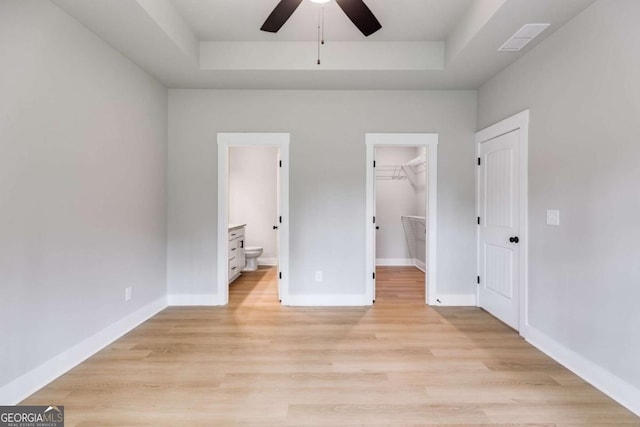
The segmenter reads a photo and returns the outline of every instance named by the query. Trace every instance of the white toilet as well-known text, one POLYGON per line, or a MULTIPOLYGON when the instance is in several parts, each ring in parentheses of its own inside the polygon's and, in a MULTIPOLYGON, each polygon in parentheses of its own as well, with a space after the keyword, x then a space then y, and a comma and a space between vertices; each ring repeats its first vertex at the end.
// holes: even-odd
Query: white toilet
POLYGON ((263 251, 262 247, 249 246, 245 248, 245 254, 246 262, 245 267, 242 271, 256 271, 258 268, 258 257, 262 255, 263 251))

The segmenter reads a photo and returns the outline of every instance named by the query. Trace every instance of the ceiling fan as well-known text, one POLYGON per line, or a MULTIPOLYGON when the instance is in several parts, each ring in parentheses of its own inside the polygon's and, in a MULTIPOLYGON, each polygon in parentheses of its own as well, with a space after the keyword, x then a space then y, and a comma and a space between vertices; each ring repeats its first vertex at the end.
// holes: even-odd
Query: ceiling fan
MULTIPOLYGON (((382 26, 363 0, 335 0, 338 5, 355 25, 365 36, 369 36, 382 28, 382 26)), ((277 33, 304 0, 281 0, 279 2, 261 27, 262 31, 277 33)), ((326 3, 331 0, 310 0, 316 3, 326 3)))

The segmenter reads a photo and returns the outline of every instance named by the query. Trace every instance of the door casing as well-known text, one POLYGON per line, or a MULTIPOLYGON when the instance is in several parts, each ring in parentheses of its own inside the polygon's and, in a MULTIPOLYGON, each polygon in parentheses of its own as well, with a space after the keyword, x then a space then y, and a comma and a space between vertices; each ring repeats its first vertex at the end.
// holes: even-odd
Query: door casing
POLYGON ((290 133, 217 133, 218 151, 218 200, 217 251, 217 290, 219 305, 227 305, 229 300, 228 283, 228 240, 229 198, 229 148, 235 146, 271 146, 279 148, 279 158, 282 163, 280 167, 279 180, 280 205, 278 211, 283 220, 278 225, 279 240, 278 255, 278 272, 281 276, 278 287, 280 300, 283 305, 287 305, 289 298, 289 177, 289 151, 290 133))
MULTIPOLYGON (((529 109, 517 114, 488 127, 476 133, 475 139, 476 143, 476 157, 480 157, 480 145, 483 143, 516 130, 520 130, 519 136, 520 152, 519 164, 520 170, 520 219, 520 240, 519 273, 519 309, 518 330, 521 336, 526 336, 528 324, 528 243, 529 239, 528 230, 528 153, 529 109)), ((480 196, 481 186, 479 168, 476 168, 476 215, 481 216, 480 196)), ((480 241, 480 226, 477 226, 476 240, 477 244, 477 273, 480 277, 480 252, 481 248, 480 241)), ((480 304, 479 285, 476 289, 476 301, 480 304)))
POLYGON ((428 192, 427 203, 428 229, 427 250, 428 254, 426 280, 426 304, 437 305, 437 269, 436 265, 437 255, 437 160, 438 133, 367 133, 365 137, 366 151, 366 215, 365 219, 366 229, 365 250, 366 258, 365 267, 366 289, 366 298, 373 303, 375 299, 375 280, 373 276, 376 267, 375 252, 375 226, 373 219, 375 208, 375 171, 372 164, 375 159, 375 148, 386 146, 427 147, 428 167, 428 192))

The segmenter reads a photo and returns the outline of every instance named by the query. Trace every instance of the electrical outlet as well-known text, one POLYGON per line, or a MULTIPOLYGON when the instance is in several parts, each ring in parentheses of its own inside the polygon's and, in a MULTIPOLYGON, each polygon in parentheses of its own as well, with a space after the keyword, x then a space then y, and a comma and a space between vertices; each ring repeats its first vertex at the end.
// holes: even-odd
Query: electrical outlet
POLYGON ((322 282, 323 280, 323 272, 321 271, 316 271, 315 276, 316 283, 317 282, 322 282))
POLYGON ((132 299, 132 287, 129 287, 125 288, 125 302, 126 302, 132 299))

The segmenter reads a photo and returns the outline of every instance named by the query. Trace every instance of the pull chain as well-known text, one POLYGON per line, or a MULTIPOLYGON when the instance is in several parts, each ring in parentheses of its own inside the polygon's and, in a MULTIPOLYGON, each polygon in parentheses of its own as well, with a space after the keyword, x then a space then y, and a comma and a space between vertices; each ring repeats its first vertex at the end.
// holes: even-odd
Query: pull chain
POLYGON ((324 7, 322 7, 321 10, 322 17, 321 24, 322 27, 321 32, 321 44, 323 45, 325 44, 324 35, 324 7))
POLYGON ((321 65, 320 53, 321 41, 321 29, 322 15, 322 11, 319 11, 318 18, 318 36, 317 51, 318 55, 317 64, 321 65))

